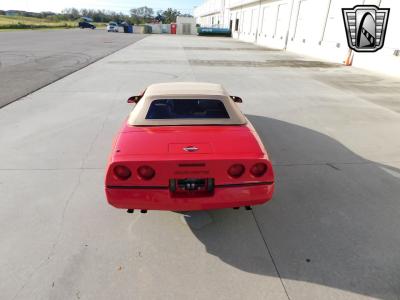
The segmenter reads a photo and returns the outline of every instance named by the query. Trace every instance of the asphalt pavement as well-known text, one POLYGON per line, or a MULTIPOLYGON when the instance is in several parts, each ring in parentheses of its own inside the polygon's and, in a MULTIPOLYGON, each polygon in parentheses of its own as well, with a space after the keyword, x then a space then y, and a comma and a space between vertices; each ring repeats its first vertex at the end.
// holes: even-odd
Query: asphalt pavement
POLYGON ((101 58, 141 39, 145 36, 143 35, 116 33, 109 33, 102 29, 95 30, 87 29, 70 29, 66 30, 28 30, 0 32, 0 107, 1 107, 30 93, 75 71, 80 69, 101 58))
POLYGON ((152 35, 19 100, 0 109, 0 294, 3 299, 288 299, 296 300, 325 299, 398 299, 400 292, 400 129, 400 118, 394 98, 399 94, 400 81, 360 70, 322 62, 288 53, 266 49, 224 38, 152 35), (252 122, 269 152, 276 172, 276 193, 272 201, 251 211, 229 209, 213 211, 185 213, 150 211, 146 214, 129 214, 108 205, 103 191, 105 167, 113 138, 132 107, 125 100, 152 83, 169 81, 205 81, 221 83, 233 94, 243 97, 242 110, 252 122))

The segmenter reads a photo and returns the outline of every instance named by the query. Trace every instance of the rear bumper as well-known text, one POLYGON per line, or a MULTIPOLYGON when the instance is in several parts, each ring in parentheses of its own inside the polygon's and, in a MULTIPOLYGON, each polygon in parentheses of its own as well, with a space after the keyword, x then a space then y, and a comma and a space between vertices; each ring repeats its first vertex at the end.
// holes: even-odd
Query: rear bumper
POLYGON ((105 191, 109 204, 117 208, 124 209, 168 210, 175 211, 209 210, 214 209, 249 206, 259 205, 271 200, 274 189, 274 183, 267 183, 263 184, 240 186, 216 186, 213 195, 201 197, 174 197, 167 187, 150 188, 130 187, 106 187, 105 191))

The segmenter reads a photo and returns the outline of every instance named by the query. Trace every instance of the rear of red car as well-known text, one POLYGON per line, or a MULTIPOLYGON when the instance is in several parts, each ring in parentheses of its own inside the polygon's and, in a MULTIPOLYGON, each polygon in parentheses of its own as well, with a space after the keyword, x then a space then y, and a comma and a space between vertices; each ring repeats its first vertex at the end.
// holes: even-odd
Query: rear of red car
POLYGON ((115 142, 107 171, 105 183, 108 202, 115 207, 127 209, 158 210, 175 210, 180 211, 199 210, 248 206, 262 204, 271 199, 274 189, 274 173, 266 152, 257 135, 251 125, 219 126, 159 126, 143 127, 126 125, 122 129, 115 142))

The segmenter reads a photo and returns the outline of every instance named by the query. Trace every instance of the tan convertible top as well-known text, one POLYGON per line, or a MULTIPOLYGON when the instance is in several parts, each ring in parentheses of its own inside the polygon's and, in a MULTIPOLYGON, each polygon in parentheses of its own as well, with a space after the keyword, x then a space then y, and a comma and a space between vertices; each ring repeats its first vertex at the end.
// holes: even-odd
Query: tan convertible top
POLYGON ((150 85, 146 90, 146 96, 159 96, 164 97, 168 95, 217 95, 224 96, 228 94, 224 88, 219 84, 199 82, 173 82, 169 83, 162 83, 150 85))
POLYGON ((191 82, 172 82, 170 83, 163 83, 150 85, 139 102, 134 108, 129 117, 128 124, 132 126, 149 126, 194 125, 242 125, 248 122, 239 109, 237 105, 230 97, 226 90, 220 84, 191 82), (220 100, 224 105, 229 115, 229 119, 210 118, 198 119, 145 119, 152 101, 162 99, 201 99, 220 100))

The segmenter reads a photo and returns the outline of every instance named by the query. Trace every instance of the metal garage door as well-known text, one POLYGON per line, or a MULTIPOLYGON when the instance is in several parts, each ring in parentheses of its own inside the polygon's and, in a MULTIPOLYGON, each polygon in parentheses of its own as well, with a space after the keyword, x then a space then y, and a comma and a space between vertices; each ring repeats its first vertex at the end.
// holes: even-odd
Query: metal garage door
POLYGON ((362 2, 358 0, 333 0, 329 8, 329 13, 328 18, 326 21, 326 25, 325 30, 322 37, 324 42, 333 43, 338 43, 345 46, 347 45, 347 41, 343 23, 342 8, 350 8, 362 2))
POLYGON ((294 36, 296 40, 305 42, 310 35, 313 29, 312 18, 313 5, 312 0, 300 0, 298 6, 298 13, 295 31, 295 36, 294 36))
POLYGON ((286 3, 278 5, 278 14, 276 23, 275 38, 284 42, 286 37, 287 32, 289 23, 288 21, 289 17, 289 5, 286 3))
POLYGON ((182 26, 182 33, 185 35, 190 35, 191 33, 191 24, 189 23, 183 23, 182 26))

